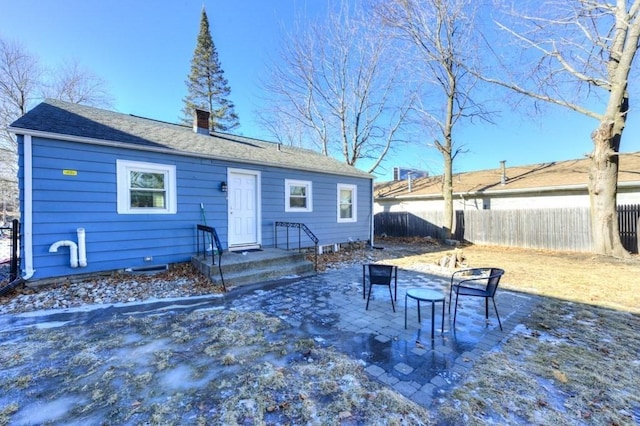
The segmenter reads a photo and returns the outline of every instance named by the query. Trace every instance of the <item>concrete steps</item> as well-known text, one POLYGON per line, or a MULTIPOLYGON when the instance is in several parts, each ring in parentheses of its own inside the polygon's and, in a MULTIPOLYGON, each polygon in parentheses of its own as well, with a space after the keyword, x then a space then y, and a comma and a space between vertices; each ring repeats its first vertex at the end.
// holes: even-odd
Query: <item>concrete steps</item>
MULTIPOLYGON (((314 264, 305 259, 305 254, 294 251, 289 251, 278 249, 266 248, 259 251, 224 252, 221 261, 224 282, 227 288, 231 287, 295 277, 304 277, 316 274, 314 264)), ((208 277, 216 284, 221 285, 220 272, 217 263, 219 258, 215 257, 215 265, 210 255, 205 258, 201 255, 192 257, 192 264, 203 274, 208 277)))

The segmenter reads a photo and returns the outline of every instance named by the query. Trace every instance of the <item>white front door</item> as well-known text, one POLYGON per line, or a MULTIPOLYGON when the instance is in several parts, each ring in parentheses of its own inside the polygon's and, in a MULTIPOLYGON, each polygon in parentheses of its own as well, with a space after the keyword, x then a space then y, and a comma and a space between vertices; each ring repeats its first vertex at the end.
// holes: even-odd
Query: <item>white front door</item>
POLYGON ((247 170, 233 169, 229 169, 228 174, 228 215, 229 233, 228 238, 230 250, 255 247, 259 247, 260 243, 260 230, 259 226, 260 220, 260 193, 259 189, 260 181, 260 176, 259 172, 247 170))

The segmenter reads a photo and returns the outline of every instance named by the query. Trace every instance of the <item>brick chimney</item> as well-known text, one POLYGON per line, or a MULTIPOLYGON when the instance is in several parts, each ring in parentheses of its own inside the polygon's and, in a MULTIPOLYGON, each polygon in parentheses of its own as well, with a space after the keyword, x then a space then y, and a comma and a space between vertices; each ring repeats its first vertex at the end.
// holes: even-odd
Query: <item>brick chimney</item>
POLYGON ((210 114, 208 111, 197 109, 195 109, 193 128, 194 132, 199 134, 210 135, 209 126, 209 120, 210 114))

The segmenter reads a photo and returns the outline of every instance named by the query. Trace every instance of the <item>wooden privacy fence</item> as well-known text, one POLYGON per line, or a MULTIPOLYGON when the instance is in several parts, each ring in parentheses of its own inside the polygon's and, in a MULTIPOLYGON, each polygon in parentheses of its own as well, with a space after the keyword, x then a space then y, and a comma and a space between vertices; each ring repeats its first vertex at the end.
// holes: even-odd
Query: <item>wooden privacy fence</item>
POLYGON ((443 232, 441 226, 435 224, 441 224, 443 221, 443 213, 439 211, 426 211, 418 213, 398 212, 391 212, 379 213, 374 216, 374 227, 376 236, 384 234, 395 237, 424 236, 429 236, 440 239, 443 238, 443 232))
MULTIPOLYGON (((553 209, 503 210, 479 210, 457 211, 453 238, 479 244, 510 246, 528 248, 587 252, 592 251, 592 239, 589 208, 559 208, 553 209)), ((444 235, 442 228, 442 212, 436 211, 414 213, 404 212, 385 212, 376 214, 374 223, 376 235, 403 236, 429 236, 442 239, 444 235)), ((640 205, 618 206, 618 217, 621 239, 625 248, 633 253, 638 253, 638 221, 640 217, 640 205)))

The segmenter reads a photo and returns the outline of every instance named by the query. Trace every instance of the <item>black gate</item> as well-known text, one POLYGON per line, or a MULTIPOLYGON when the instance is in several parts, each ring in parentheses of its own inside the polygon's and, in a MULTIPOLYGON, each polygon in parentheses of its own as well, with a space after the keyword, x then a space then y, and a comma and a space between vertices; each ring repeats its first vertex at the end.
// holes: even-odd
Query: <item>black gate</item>
POLYGON ((0 274, 0 287, 7 283, 4 281, 12 282, 18 278, 19 254, 19 244, 20 240, 19 227, 19 221, 15 218, 9 225, 0 227, 0 237, 3 241, 3 243, 8 240, 10 245, 9 257, 5 263, 2 258, 3 263, 0 263, 0 267, 3 273, 0 274), (8 272, 5 276, 4 269, 8 269, 8 272))
POLYGON ((620 237, 623 247, 631 253, 638 253, 638 222, 640 219, 640 205, 619 205, 617 208, 620 237))

